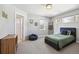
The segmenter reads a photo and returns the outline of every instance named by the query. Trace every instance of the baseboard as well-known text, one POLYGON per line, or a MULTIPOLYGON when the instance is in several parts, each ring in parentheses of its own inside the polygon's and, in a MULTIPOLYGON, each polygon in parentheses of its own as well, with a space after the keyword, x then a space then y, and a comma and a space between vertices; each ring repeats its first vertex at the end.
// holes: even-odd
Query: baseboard
POLYGON ((76 43, 79 43, 79 41, 76 41, 76 43))

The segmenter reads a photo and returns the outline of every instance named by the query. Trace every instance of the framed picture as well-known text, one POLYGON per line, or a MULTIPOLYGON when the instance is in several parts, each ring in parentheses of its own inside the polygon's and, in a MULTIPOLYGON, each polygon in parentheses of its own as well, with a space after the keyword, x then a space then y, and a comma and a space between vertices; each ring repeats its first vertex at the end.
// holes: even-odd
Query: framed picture
POLYGON ((56 18, 55 21, 55 23, 61 23, 62 21, 62 19, 60 18, 56 18))
POLYGON ((7 12, 9 12, 6 8, 2 8, 1 6, 0 11, 0 18, 2 19, 6 19, 4 20, 9 19, 10 14, 7 12))
POLYGON ((33 24, 33 19, 28 19, 30 20, 30 24, 33 24))
POLYGON ((36 22, 33 24, 36 26, 38 26, 38 23, 36 22))
POLYGON ((8 19, 8 14, 4 11, 2 11, 1 14, 2 18, 8 19))

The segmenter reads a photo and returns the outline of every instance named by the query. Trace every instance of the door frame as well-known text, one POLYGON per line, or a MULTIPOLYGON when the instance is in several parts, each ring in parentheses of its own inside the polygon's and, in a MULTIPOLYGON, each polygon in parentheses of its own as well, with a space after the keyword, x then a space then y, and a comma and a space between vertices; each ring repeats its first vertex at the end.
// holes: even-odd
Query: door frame
POLYGON ((25 30, 24 32, 24 26, 25 14, 23 11, 16 8, 15 11, 15 35, 16 33, 16 15, 20 15, 24 17, 23 22, 23 40, 21 41, 25 40, 25 32, 24 34, 25 30))

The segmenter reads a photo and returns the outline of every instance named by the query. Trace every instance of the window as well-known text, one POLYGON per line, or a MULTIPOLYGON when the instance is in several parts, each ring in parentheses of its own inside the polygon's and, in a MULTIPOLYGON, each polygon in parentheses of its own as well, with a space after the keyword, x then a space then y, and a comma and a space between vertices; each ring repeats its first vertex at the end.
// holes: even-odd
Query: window
POLYGON ((45 30, 45 21, 44 20, 40 20, 40 28, 41 30, 45 30))
POLYGON ((67 23, 74 22, 74 16, 72 16, 68 17, 62 18, 62 23, 67 23))

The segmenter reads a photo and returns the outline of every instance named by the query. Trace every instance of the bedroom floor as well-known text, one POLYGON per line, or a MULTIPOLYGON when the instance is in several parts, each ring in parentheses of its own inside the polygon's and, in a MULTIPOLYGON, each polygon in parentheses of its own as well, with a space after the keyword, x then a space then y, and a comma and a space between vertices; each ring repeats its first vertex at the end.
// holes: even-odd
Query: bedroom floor
POLYGON ((44 42, 44 38, 40 38, 34 41, 31 41, 27 40, 19 44, 18 45, 17 51, 16 54, 79 54, 79 43, 74 43, 66 47, 59 51, 56 51, 55 49, 44 42))

